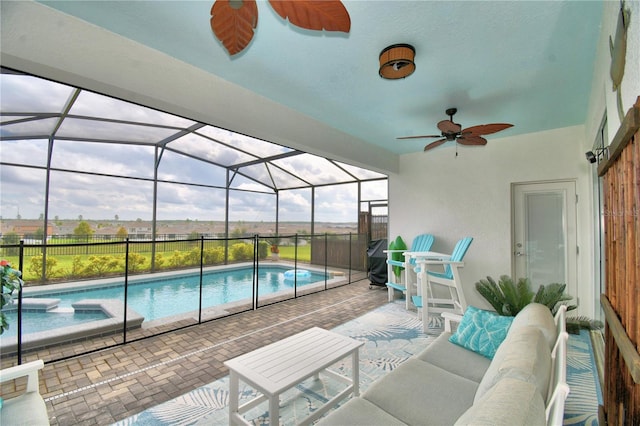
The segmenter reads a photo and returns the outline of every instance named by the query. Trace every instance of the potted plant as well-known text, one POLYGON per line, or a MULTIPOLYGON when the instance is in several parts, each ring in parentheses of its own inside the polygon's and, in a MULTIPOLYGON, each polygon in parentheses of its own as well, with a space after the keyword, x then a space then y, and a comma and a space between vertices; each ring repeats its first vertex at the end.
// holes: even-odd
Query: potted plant
POLYGON ((21 271, 12 268, 9 262, 5 260, 0 260, 0 273, 2 288, 0 307, 0 333, 1 335, 9 326, 9 325, 4 313, 1 310, 7 304, 11 304, 13 300, 13 293, 21 288, 23 284, 21 277, 21 271))
MULTIPOLYGON (((531 289, 530 279, 520 278, 515 284, 509 276, 503 275, 497 284, 490 276, 476 283, 476 289, 492 306, 498 314, 505 316, 514 316, 529 303, 540 303, 548 307, 554 316, 560 305, 574 298, 564 293, 566 284, 553 283, 546 286, 541 285, 535 294, 531 289)), ((581 329, 592 330, 600 330, 604 328, 604 324, 600 321, 583 316, 572 316, 566 318, 566 327, 568 332, 572 334, 579 334, 581 329)), ((576 305, 567 305, 567 311, 577 309, 576 305)))
MULTIPOLYGON (((574 297, 563 293, 567 284, 554 283, 546 285, 541 285, 535 294, 531 288, 531 281, 527 278, 520 278, 515 284, 512 278, 506 275, 502 275, 497 284, 491 277, 481 280, 475 284, 477 290, 491 305, 499 315, 508 316, 514 316, 529 303, 540 303, 548 307, 554 315, 560 305, 574 297)), ((567 305, 567 311, 578 308, 574 305, 567 305)))

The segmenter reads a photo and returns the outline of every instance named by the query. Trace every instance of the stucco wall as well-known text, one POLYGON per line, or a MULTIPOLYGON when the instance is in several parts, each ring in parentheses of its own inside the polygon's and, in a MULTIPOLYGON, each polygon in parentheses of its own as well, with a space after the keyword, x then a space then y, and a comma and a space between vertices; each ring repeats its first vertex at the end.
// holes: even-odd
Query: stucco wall
MULTIPOLYGON (((613 138, 620 124, 620 120, 617 106, 617 95, 612 89, 612 82, 610 76, 610 69, 611 57, 609 45, 609 37, 614 38, 618 19, 620 3, 616 1, 606 1, 604 5, 604 12, 597 52, 589 109, 586 121, 586 132, 587 136, 585 148, 590 148, 593 143, 597 129, 605 112, 607 116, 609 141, 613 138)), ((628 26, 625 72, 621 86, 621 96, 624 113, 633 105, 640 94, 640 1, 625 1, 625 7, 630 13, 630 22, 628 26)))
MULTIPOLYGON (((504 274, 511 275, 511 183, 570 179, 576 181, 576 189, 579 195, 588 191, 588 165, 581 150, 581 143, 584 138, 583 126, 567 128, 502 139, 492 138, 486 147, 460 148, 458 158, 453 147, 401 156, 401 173, 390 178, 390 236, 400 235, 409 243, 416 234, 428 232, 436 236, 435 251, 450 252, 457 240, 465 236, 474 236, 474 241, 466 256, 462 277, 468 304, 489 307, 473 287, 475 282, 489 275, 496 278, 504 274)), ((580 256, 578 263, 578 276, 579 288, 570 290, 575 297, 589 297, 589 274, 581 273, 590 260, 587 256, 580 256)), ((590 204, 578 203, 578 227, 581 227, 582 218, 590 213, 590 204)), ((589 245, 582 234, 578 232, 578 246, 589 245)))
MULTIPOLYGON (((609 141, 620 125, 616 103, 616 95, 612 90, 609 74, 610 59, 609 36, 615 34, 619 2, 606 2, 598 45, 589 107, 584 126, 549 131, 502 139, 491 137, 488 145, 480 149, 461 149, 457 159, 452 148, 405 155, 400 157, 400 174, 390 175, 390 212, 389 231, 392 238, 399 234, 408 241, 421 232, 432 232, 437 236, 436 251, 450 251, 458 238, 469 235, 476 238, 466 258, 466 264, 462 274, 468 303, 489 307, 474 289, 474 282, 487 275, 511 274, 511 183, 560 179, 575 179, 579 202, 577 207, 578 245, 581 251, 578 257, 577 286, 573 295, 580 299, 579 314, 595 317, 599 302, 594 280, 595 264, 592 167, 585 161, 584 152, 591 149, 604 114, 607 115, 609 141)), ((640 1, 626 2, 626 7, 632 12, 627 41, 626 66, 621 95, 624 111, 628 110, 640 94, 640 1)))

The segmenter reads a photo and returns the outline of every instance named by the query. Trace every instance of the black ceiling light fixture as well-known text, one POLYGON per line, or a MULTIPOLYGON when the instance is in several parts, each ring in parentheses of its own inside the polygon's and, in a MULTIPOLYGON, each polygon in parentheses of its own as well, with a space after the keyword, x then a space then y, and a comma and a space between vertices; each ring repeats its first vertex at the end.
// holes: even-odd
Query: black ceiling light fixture
POLYGON ((415 70, 415 65, 414 61, 415 55, 415 51, 414 47, 408 44, 394 44, 383 49, 379 56, 380 65, 379 74, 382 78, 389 79, 399 79, 404 78, 412 74, 415 70))

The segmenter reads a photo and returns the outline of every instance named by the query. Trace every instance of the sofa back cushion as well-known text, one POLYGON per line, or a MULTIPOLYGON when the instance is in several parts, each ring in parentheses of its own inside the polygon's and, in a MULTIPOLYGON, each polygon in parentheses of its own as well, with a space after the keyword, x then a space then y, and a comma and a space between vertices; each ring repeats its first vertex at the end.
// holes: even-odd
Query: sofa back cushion
POLYGON ((542 332, 550 350, 555 344, 557 337, 557 331, 553 316, 548 308, 544 305, 537 303, 530 303, 523 308, 514 318, 509 331, 509 334, 518 333, 521 327, 532 326, 538 327, 542 332))
POLYGON ((543 333, 538 327, 532 326, 520 327, 518 333, 510 333, 498 350, 477 389, 474 400, 477 401, 481 398, 497 383, 504 378, 511 378, 530 383, 534 385, 542 398, 546 400, 549 385, 551 370, 551 354, 543 333))
POLYGON ((457 419, 455 426, 511 426, 515 425, 530 426, 546 426, 545 408, 543 399, 533 384, 510 378, 503 378, 478 401, 473 404, 464 414, 457 419))

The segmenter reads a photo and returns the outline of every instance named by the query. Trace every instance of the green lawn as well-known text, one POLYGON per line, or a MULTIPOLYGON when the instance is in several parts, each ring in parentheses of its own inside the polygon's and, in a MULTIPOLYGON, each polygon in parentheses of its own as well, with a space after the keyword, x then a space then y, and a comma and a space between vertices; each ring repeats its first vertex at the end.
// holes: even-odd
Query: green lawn
MULTIPOLYGON (((53 271, 49 278, 85 278, 102 276, 117 273, 122 273, 124 269, 124 254, 91 254, 94 250, 90 250, 86 247, 78 247, 78 254, 47 254, 49 268, 53 262, 53 271), (94 265, 97 272, 85 272, 79 275, 74 275, 74 262, 77 257, 85 267, 89 264, 94 265), (118 267, 106 267, 107 259, 118 260, 118 267), (93 262, 89 259, 94 255, 93 262)), ((24 256, 23 279, 28 282, 40 279, 40 273, 33 270, 31 260, 34 256, 24 256)), ((163 255, 164 263, 157 269, 168 269, 176 266, 169 261, 176 255, 185 257, 190 251, 173 250, 155 253, 163 255)), ((280 246, 279 258, 293 261, 296 257, 296 246, 280 246)), ((311 245, 298 246, 297 253, 297 260, 301 262, 309 262, 311 258, 311 245)), ((145 260, 139 271, 150 270, 151 252, 131 251, 145 260)), ((19 260, 17 256, 2 256, 7 260, 17 269, 19 260)), ((197 266, 185 262, 183 266, 197 266)))

